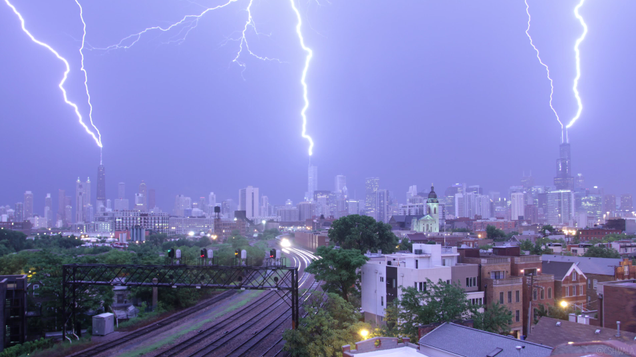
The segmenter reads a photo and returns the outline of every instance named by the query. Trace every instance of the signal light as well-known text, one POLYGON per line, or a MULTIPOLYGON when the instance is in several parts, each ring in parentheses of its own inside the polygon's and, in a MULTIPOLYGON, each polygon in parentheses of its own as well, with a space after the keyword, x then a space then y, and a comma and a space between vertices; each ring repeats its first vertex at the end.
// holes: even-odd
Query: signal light
POLYGON ((275 249, 271 249, 270 252, 270 258, 275 258, 276 254, 276 250, 275 249))
POLYGON ((168 252, 168 257, 170 258, 174 258, 174 252, 175 254, 174 249, 170 249, 168 252))
POLYGON ((240 250, 238 249, 236 250, 235 251, 235 257, 239 257, 240 253, 240 250))
POLYGON ((206 256, 207 250, 205 249, 201 249, 200 253, 200 257, 203 258, 207 257, 206 256))

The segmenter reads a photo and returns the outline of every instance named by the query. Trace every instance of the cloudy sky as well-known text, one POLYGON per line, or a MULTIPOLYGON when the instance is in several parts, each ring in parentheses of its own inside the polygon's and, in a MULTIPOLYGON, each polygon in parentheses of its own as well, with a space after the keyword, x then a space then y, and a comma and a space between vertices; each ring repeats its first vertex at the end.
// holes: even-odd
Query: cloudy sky
MULTIPOLYGON (((548 105, 549 84, 526 35, 527 17, 523 0, 456 1, 406 0, 320 0, 302 0, 297 3, 302 15, 305 42, 315 52, 307 75, 310 103, 307 131, 315 141, 313 161, 319 168, 319 189, 333 189, 333 176, 346 174, 350 193, 363 197, 365 176, 380 176, 382 187, 391 190, 402 201, 410 184, 427 187, 432 181, 442 190, 456 181, 482 185, 487 190, 507 192, 508 186, 518 184, 523 172, 532 172, 537 184, 552 184, 561 130, 548 105)), ((103 136, 108 198, 115 198, 117 182, 127 182, 129 199, 142 179, 157 191, 158 205, 169 212, 178 193, 198 198, 214 190, 221 199, 238 197, 238 188, 255 185, 277 205, 289 197, 297 203, 306 191, 308 142, 300 137, 303 100, 300 82, 305 56, 295 32, 296 18, 288 0, 254 0, 252 14, 260 35, 247 31, 251 51, 280 61, 261 61, 244 53, 239 59, 245 67, 232 62, 241 43, 234 41, 245 24, 247 0, 240 0, 202 17, 182 42, 187 27, 177 27, 171 32, 150 31, 129 49, 107 51, 87 50, 85 54, 95 121, 103 136)), ((99 150, 92 138, 85 133, 57 87, 65 68, 46 48, 35 45, 21 30, 19 20, 5 3, 0 1, 0 86, 1 102, 0 204, 15 204, 27 189, 35 193, 36 212, 42 209, 45 194, 63 188, 72 195, 77 177, 96 179, 99 150)), ((589 186, 598 185, 615 194, 634 192, 634 95, 636 48, 634 43, 636 3, 623 0, 587 0, 580 10, 590 29, 580 48, 582 74, 579 86, 584 106, 582 117, 570 130, 574 171, 583 173, 589 186)), ((533 20, 530 31, 555 81, 554 105, 562 118, 569 120, 578 109, 571 89, 575 73, 574 42, 583 30, 572 12, 579 0, 529 0, 533 20)), ((126 36, 152 26, 166 26, 221 1, 86 1, 82 2, 87 28, 87 45, 98 49, 117 43, 126 36)), ((28 29, 39 39, 48 43, 70 62, 71 70, 66 88, 85 116, 88 112, 80 69, 81 22, 75 1, 11 0, 23 15, 28 29)))

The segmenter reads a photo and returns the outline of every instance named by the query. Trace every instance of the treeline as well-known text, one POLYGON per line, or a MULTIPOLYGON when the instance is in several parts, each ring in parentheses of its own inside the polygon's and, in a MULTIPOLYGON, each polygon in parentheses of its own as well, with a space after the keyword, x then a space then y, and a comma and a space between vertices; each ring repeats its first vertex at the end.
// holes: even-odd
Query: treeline
POLYGON ((33 249, 66 249, 75 247, 82 244, 81 240, 76 238, 75 236, 65 237, 58 235, 48 235, 38 236, 34 239, 27 239, 27 237, 24 233, 5 229, 0 229, 0 256, 2 256, 24 250, 33 249))

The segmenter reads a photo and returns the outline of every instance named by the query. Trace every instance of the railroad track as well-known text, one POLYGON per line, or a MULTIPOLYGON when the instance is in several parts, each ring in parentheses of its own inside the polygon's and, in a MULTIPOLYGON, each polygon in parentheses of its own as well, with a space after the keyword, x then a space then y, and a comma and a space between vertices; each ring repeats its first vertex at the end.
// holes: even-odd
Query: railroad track
POLYGON ((112 342, 105 342, 94 347, 86 349, 71 355, 70 357, 89 357, 98 355, 111 349, 116 348, 128 342, 155 331, 196 312, 200 312, 202 309, 210 306, 235 294, 236 290, 229 290, 220 294, 201 303, 184 310, 178 312, 169 317, 158 322, 129 333, 112 342))
MULTIPOLYGON (((262 312, 258 312, 258 307, 262 306, 269 302, 272 297, 277 295, 273 292, 269 292, 247 306, 206 329, 200 331, 197 335, 185 340, 158 354, 154 357, 167 357, 176 356, 192 348, 197 344, 208 339, 221 331, 228 328, 228 325, 237 321, 237 317, 243 316, 248 312, 256 312, 262 316, 250 320, 250 324, 261 320, 269 313, 286 302, 282 301, 274 305, 271 305, 262 312)), ((236 331, 246 324, 242 324, 231 330, 224 331, 225 333, 211 343, 215 343, 220 340, 230 337, 236 337, 236 331)), ((303 274, 302 280, 303 282, 309 277, 308 274, 303 274)), ((248 325, 245 329, 249 327, 248 325)))
MULTIPOLYGON (((269 313, 276 311, 286 302, 281 301, 267 311, 262 313, 260 317, 254 320, 250 320, 250 324, 244 324, 237 327, 223 336, 220 337, 190 355, 198 357, 214 355, 214 352, 228 345, 226 344, 238 337, 243 336, 246 330, 253 329, 255 325, 267 318, 269 313)), ((259 330, 252 332, 253 337, 249 338, 235 347, 232 351, 222 353, 226 356, 243 356, 264 339, 272 332, 287 322, 291 316, 291 312, 286 311, 259 330)), ((304 292, 301 298, 305 297, 317 288, 319 284, 315 282, 304 292)))

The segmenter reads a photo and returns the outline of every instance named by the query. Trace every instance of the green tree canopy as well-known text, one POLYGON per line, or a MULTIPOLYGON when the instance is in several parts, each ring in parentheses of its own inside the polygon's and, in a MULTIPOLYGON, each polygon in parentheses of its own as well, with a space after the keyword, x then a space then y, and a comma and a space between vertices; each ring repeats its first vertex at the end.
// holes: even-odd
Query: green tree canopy
POLYGON ((608 248, 600 246, 593 246, 589 248, 588 248, 583 256, 588 257, 611 258, 620 258, 620 254, 616 250, 612 248, 608 248))
POLYGON ((505 238, 506 236, 505 232, 502 230, 498 229, 494 226, 490 225, 487 225, 486 230, 488 240, 489 239, 498 239, 505 238))
POLYGON ((285 350, 295 357, 332 356, 342 356, 342 345, 353 344, 362 339, 359 333, 362 329, 370 330, 370 325, 360 322, 360 315, 352 305, 336 294, 328 294, 324 297, 322 293, 314 292, 303 306, 307 313, 306 317, 300 319, 298 329, 294 330, 289 329, 284 332, 283 337, 286 342, 285 350))
POLYGON ((512 312, 504 305, 498 303, 500 302, 493 302, 485 308, 484 312, 476 311, 473 315, 474 327, 481 330, 501 334, 505 334, 509 333, 512 320, 512 312))
POLYGON ((365 264, 368 258, 356 249, 348 249, 336 248, 333 246, 322 246, 317 249, 316 255, 322 258, 312 262, 306 269, 307 272, 315 275, 316 280, 324 281, 323 290, 330 293, 336 293, 348 302, 349 300, 349 295, 355 291, 360 279, 360 275, 357 270, 365 264))
POLYGON ((338 245, 345 249, 359 249, 364 255, 367 251, 376 252, 380 250, 384 253, 392 253, 397 249, 398 243, 398 239, 392 231, 390 225, 377 221, 371 217, 358 215, 348 215, 333 222, 328 234, 332 244, 338 245))
POLYGON ((411 252, 412 250, 412 244, 409 240, 408 238, 403 238, 400 242, 399 247, 398 245, 398 250, 403 251, 407 251, 411 252))

